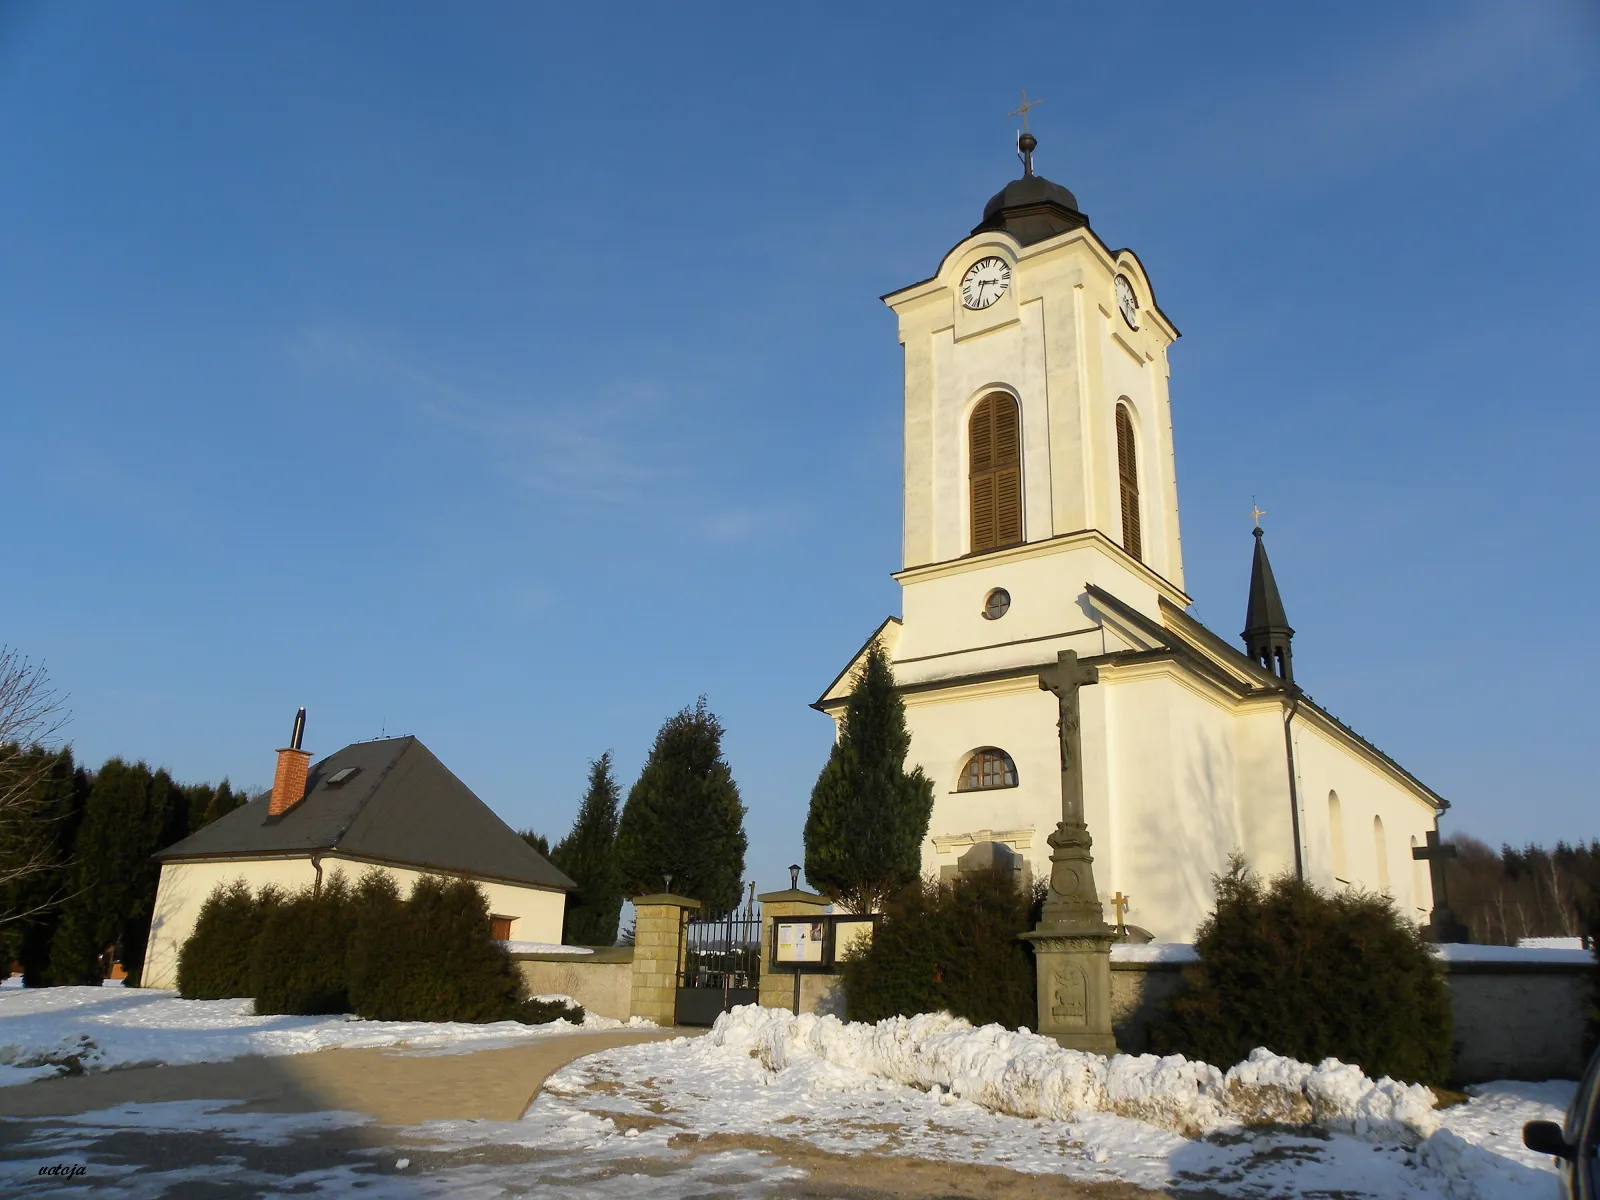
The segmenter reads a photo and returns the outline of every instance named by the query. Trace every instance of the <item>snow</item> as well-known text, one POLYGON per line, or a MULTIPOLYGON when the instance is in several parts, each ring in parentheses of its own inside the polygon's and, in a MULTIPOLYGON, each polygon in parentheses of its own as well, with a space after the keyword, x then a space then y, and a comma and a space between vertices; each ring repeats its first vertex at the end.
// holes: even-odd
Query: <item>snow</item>
MULTIPOLYGON (((60 987, 37 989, 7 989, 0 997, 0 1086, 27 1082, 71 1070, 96 1071, 136 1065, 222 1061, 249 1055, 272 1056, 306 1053, 336 1047, 404 1046, 437 1051, 480 1048, 592 1029, 623 1027, 622 1022, 586 1013, 582 1026, 561 1020, 538 1026, 509 1021, 487 1024, 365 1021, 351 1016, 257 1016, 249 999, 206 1001, 184 1000, 163 989, 60 987)), ((570 997, 542 997, 574 1003, 570 997)))
POLYGON ((511 954, 553 954, 577 956, 591 955, 595 952, 592 948, 526 941, 503 940, 500 944, 511 954))
POLYGON ((522 1124, 572 1128, 580 1113, 608 1117, 622 1138, 635 1122, 654 1122, 631 1138, 637 1153, 666 1153, 686 1137, 784 1136, 839 1154, 899 1154, 1088 1180, 1121 1180, 1146 1188, 1200 1188, 1224 1196, 1361 1196, 1389 1200, 1505 1200, 1554 1190, 1553 1166, 1519 1144, 1523 1121, 1558 1118, 1575 1090, 1572 1083, 1484 1085, 1466 1103, 1437 1111, 1428 1089, 1366 1078, 1357 1068, 1331 1060, 1312 1066, 1260 1051, 1226 1071, 1178 1058, 1082 1055, 1022 1031, 973 1027, 943 1014, 850 1026, 833 1018, 745 1008, 726 1014, 708 1036, 630 1047, 582 1059, 552 1076, 522 1124))
POLYGON ((1113 944, 1110 951, 1111 962, 1162 963, 1194 963, 1200 961, 1193 944, 1152 942, 1143 944, 1125 943, 1113 944))
POLYGON ((946 1013, 890 1018, 873 1025, 842 1022, 837 1018, 743 1005, 719 1017, 706 1042, 733 1054, 754 1058, 770 1071, 781 1072, 801 1059, 812 1058, 924 1090, 935 1087, 997 1113, 1070 1122, 1099 1111, 1135 1118, 1188 1137, 1266 1121, 1338 1130, 1375 1141, 1411 1145, 1438 1129, 1433 1093, 1424 1086, 1369 1079, 1356 1067, 1330 1058, 1313 1067, 1257 1048, 1247 1061, 1227 1071, 1179 1056, 1121 1055, 1110 1057, 1063 1049, 1052 1038, 995 1025, 978 1028, 946 1013))
POLYGON ((1585 950, 1584 939, 1580 937, 1528 937, 1518 939, 1517 948, 1544 949, 1585 950))
MULTIPOLYGON (((1572 1083, 1496 1083, 1474 1089, 1467 1103, 1437 1110, 1427 1090, 1378 1080, 1333 1059, 1313 1066, 1259 1051, 1227 1070, 1177 1057, 1085 1055, 1023 1030, 976 1028, 943 1013, 866 1025, 749 1007, 724 1015, 709 1034, 620 1048, 579 1059, 552 1075, 522 1121, 442 1121, 391 1134, 355 1115, 245 1113, 205 1100, 140 1105, 34 1122, 0 1171, 0 1191, 52 1162, 90 1161, 96 1186, 156 1197, 166 1189, 231 1184, 273 1194, 354 1191, 383 1200, 427 1196, 664 1197, 709 1193, 750 1200, 791 1189, 802 1173, 772 1157, 775 1138, 879 1163, 897 1156, 1233 1198, 1342 1196, 1370 1200, 1502 1200, 1554 1192, 1552 1164, 1520 1146, 1523 1121, 1559 1118, 1575 1089, 1572 1083), (311 1168, 275 1147, 358 1126, 369 1131, 337 1168, 311 1168), (203 1129, 228 1143, 202 1167, 163 1152, 156 1137, 192 1136, 203 1129), (130 1130, 151 1135, 130 1144, 130 1130)), ((185 1002, 163 992, 82 988, 0 994, 0 1054, 54 1046, 78 1032, 94 1040, 101 1067, 159 1050, 166 1062, 355 1044, 434 1046, 428 1053, 487 1047, 506 1037, 504 1027, 406 1025, 331 1018, 253 1017, 247 1001, 185 1002)), ((575 1029, 512 1026, 519 1038, 575 1029)))
MULTIPOLYGON (((1583 949, 1581 938, 1523 938, 1516 947, 1452 943, 1435 945, 1430 948, 1437 959, 1447 962, 1550 963, 1581 965, 1594 963, 1593 952, 1583 949)), ((1193 944, 1152 942, 1147 944, 1117 943, 1110 950, 1111 962, 1136 963, 1196 963, 1200 960, 1193 944)))
POLYGON ((1590 951, 1563 948, 1485 945, 1458 943, 1447 943, 1431 947, 1436 958, 1449 963, 1498 963, 1592 965, 1596 960, 1590 951))

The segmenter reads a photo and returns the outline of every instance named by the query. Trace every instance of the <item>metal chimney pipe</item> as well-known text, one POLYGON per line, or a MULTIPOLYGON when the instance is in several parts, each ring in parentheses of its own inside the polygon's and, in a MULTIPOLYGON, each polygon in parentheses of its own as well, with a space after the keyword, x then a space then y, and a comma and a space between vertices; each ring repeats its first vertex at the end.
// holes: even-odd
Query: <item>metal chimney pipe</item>
POLYGON ((303 706, 298 709, 293 728, 293 732, 290 744, 290 748, 297 750, 302 748, 303 737, 306 719, 306 710, 303 706))

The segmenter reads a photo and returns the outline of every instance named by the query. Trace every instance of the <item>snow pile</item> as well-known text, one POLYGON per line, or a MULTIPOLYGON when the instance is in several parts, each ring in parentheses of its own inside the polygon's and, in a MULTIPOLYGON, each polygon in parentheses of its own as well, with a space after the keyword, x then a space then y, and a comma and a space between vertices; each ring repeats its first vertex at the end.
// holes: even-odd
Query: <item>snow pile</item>
POLYGON ((1585 939, 1580 936, 1555 936, 1551 937, 1526 937, 1517 939, 1517 949, 1528 949, 1586 950, 1585 939))
POLYGON ((705 1042, 706 1052, 746 1054, 774 1073, 814 1060, 930 1091, 935 1088, 990 1110, 1015 1116, 1069 1121, 1100 1111, 1136 1119, 1192 1137, 1220 1128, 1273 1123, 1311 1125, 1348 1132, 1373 1141, 1415 1143, 1437 1129, 1433 1094, 1425 1086, 1368 1080, 1359 1069, 1330 1058, 1315 1067, 1260 1050, 1227 1072, 1180 1056, 1118 1055, 1111 1057, 1063 1049, 1050 1038, 993 1025, 978 1028, 946 1013, 890 1018, 873 1025, 841 1022, 834 1017, 742 1006, 720 1016, 705 1042))

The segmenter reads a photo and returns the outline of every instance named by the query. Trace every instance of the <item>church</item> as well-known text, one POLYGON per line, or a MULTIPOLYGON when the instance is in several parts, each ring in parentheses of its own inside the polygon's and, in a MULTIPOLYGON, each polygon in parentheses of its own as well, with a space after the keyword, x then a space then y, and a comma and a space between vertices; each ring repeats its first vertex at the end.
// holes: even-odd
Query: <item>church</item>
POLYGON ((1290 628, 1258 524, 1240 644, 1205 627, 1188 612, 1169 391, 1169 350, 1179 335, 1135 252, 1106 245, 1070 191, 1033 173, 1034 136, 1024 131, 1018 142, 1024 172, 989 201, 976 228, 944 256, 931 276, 883 297, 897 318, 904 365, 902 616, 887 618, 813 706, 838 720, 867 645, 879 639, 892 661, 912 735, 910 757, 934 781, 935 803, 922 857, 924 873, 944 877, 983 863, 1008 863, 1025 882, 1050 877, 1048 837, 1063 816, 1057 703, 1039 679, 1069 649, 1096 679, 1079 692, 1083 802, 1101 903, 1135 937, 1188 942, 1213 905, 1212 879, 1236 849, 1263 878, 1292 871, 1323 889, 1361 888, 1391 895, 1402 913, 1426 923, 1433 900, 1425 863, 1413 858, 1448 803, 1400 765, 1312 700, 1295 682, 1290 628))

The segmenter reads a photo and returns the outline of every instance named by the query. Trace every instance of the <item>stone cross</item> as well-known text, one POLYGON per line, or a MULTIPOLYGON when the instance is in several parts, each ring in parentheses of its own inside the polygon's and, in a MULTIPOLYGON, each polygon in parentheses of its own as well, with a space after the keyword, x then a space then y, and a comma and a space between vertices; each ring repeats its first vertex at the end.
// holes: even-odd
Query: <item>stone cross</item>
POLYGON ((1058 736, 1061 764, 1062 792, 1062 822, 1068 825, 1082 825, 1084 820, 1079 703, 1079 688, 1099 681, 1096 668, 1079 665, 1076 650, 1059 651, 1056 666, 1043 668, 1039 673, 1039 688, 1052 692, 1058 699, 1058 736))
POLYGON ((1435 942, 1466 942, 1471 934, 1456 918, 1448 903, 1445 865, 1448 859, 1457 857, 1458 852, 1455 846, 1442 843, 1437 828, 1426 833, 1426 845, 1412 848, 1413 859, 1428 862, 1433 895, 1433 907, 1430 913, 1430 921, 1423 933, 1435 942))
POLYGON ((1413 859, 1429 862, 1434 908, 1448 908, 1445 867, 1446 860, 1457 857, 1458 853, 1456 846, 1442 843, 1437 828, 1426 833, 1426 847, 1412 847, 1413 859))

